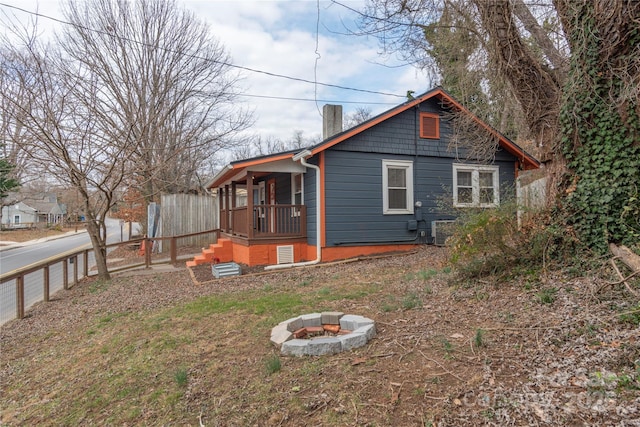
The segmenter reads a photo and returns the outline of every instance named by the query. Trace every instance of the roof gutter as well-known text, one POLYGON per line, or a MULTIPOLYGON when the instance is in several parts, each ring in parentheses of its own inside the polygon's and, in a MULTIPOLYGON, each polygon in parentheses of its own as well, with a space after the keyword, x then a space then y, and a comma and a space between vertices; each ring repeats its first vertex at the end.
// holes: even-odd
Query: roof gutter
POLYGON ((299 161, 301 165, 314 169, 316 173, 315 179, 316 189, 316 260, 294 263, 270 265, 265 267, 265 270, 273 270, 312 265, 317 264, 321 261, 321 221, 320 196, 321 192, 320 183, 320 168, 317 166, 306 162, 306 158, 311 157, 313 153, 309 150, 304 150, 299 153, 295 154, 292 159, 295 162, 299 161))

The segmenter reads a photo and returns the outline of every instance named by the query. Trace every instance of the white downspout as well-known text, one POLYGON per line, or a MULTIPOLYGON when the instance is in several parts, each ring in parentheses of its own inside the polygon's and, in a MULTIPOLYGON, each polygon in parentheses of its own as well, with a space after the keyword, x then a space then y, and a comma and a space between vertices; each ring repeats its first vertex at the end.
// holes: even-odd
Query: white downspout
POLYGON ((316 198, 316 260, 294 263, 270 265, 265 267, 265 270, 271 270, 280 269, 303 266, 318 264, 321 260, 321 215, 320 196, 321 192, 320 183, 320 168, 317 166, 306 162, 306 158, 312 155, 311 151, 305 150, 293 156, 293 161, 300 161, 300 164, 306 167, 309 167, 315 170, 316 198))

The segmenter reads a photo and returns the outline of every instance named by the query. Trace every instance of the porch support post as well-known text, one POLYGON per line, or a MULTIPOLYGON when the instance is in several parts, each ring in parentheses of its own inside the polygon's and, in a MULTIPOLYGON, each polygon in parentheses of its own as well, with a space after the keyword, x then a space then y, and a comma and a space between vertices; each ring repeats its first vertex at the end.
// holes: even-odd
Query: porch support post
POLYGON ((253 178, 252 173, 253 172, 249 171, 246 176, 247 198, 247 221, 248 239, 254 239, 254 224, 253 226, 254 216, 253 211, 254 211, 253 188, 253 178))
MULTIPOLYGON (((223 220, 223 215, 224 211, 223 208, 225 205, 224 198, 223 200, 224 195, 222 187, 219 187, 216 189, 218 202, 219 211, 218 215, 219 221, 218 220, 219 226, 218 228, 223 229, 221 230, 226 231, 223 227, 224 226, 222 225, 227 223, 223 220)), ((226 225, 225 226, 226 229, 226 225)))
POLYGON ((231 186, 231 201, 230 199, 231 205, 230 204, 232 213, 230 219, 231 225, 231 229, 232 233, 231 234, 235 235, 236 233, 234 230, 236 229, 236 225, 234 222, 234 217, 236 205, 237 196, 236 193, 236 181, 232 181, 231 186))
POLYGON ((231 211, 229 195, 229 185, 225 185, 224 189, 224 193, 225 203, 224 203, 226 214, 226 227, 225 232, 230 233, 232 233, 231 211))

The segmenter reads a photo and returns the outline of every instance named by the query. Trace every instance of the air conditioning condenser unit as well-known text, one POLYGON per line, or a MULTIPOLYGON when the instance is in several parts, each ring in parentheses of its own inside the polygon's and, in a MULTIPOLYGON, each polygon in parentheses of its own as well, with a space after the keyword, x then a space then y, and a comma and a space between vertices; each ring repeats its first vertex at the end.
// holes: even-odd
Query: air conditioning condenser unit
POLYGON ((451 236, 453 232, 453 224, 456 222, 452 220, 439 220, 431 222, 431 235, 433 239, 433 244, 440 246, 445 245, 447 238, 451 236))

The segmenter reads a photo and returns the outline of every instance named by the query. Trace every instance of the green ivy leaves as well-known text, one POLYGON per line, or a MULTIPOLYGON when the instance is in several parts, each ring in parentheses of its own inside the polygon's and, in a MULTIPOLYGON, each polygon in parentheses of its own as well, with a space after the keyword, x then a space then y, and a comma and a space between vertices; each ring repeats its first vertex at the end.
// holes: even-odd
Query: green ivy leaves
MULTIPOLYGON (((640 203, 637 198, 640 185, 640 109, 636 103, 622 96, 623 83, 607 64, 600 61, 600 38, 593 18, 577 18, 584 27, 583 40, 573 40, 572 62, 560 118, 562 133, 562 148, 570 173, 577 178, 575 187, 567 190, 564 206, 569 214, 569 222, 577 231, 583 243, 600 253, 607 252, 609 242, 637 244, 640 234, 640 203)), ((636 33, 631 43, 638 47, 640 40, 640 33, 636 33)), ((589 13, 595 13, 592 7, 587 7, 589 13)))

